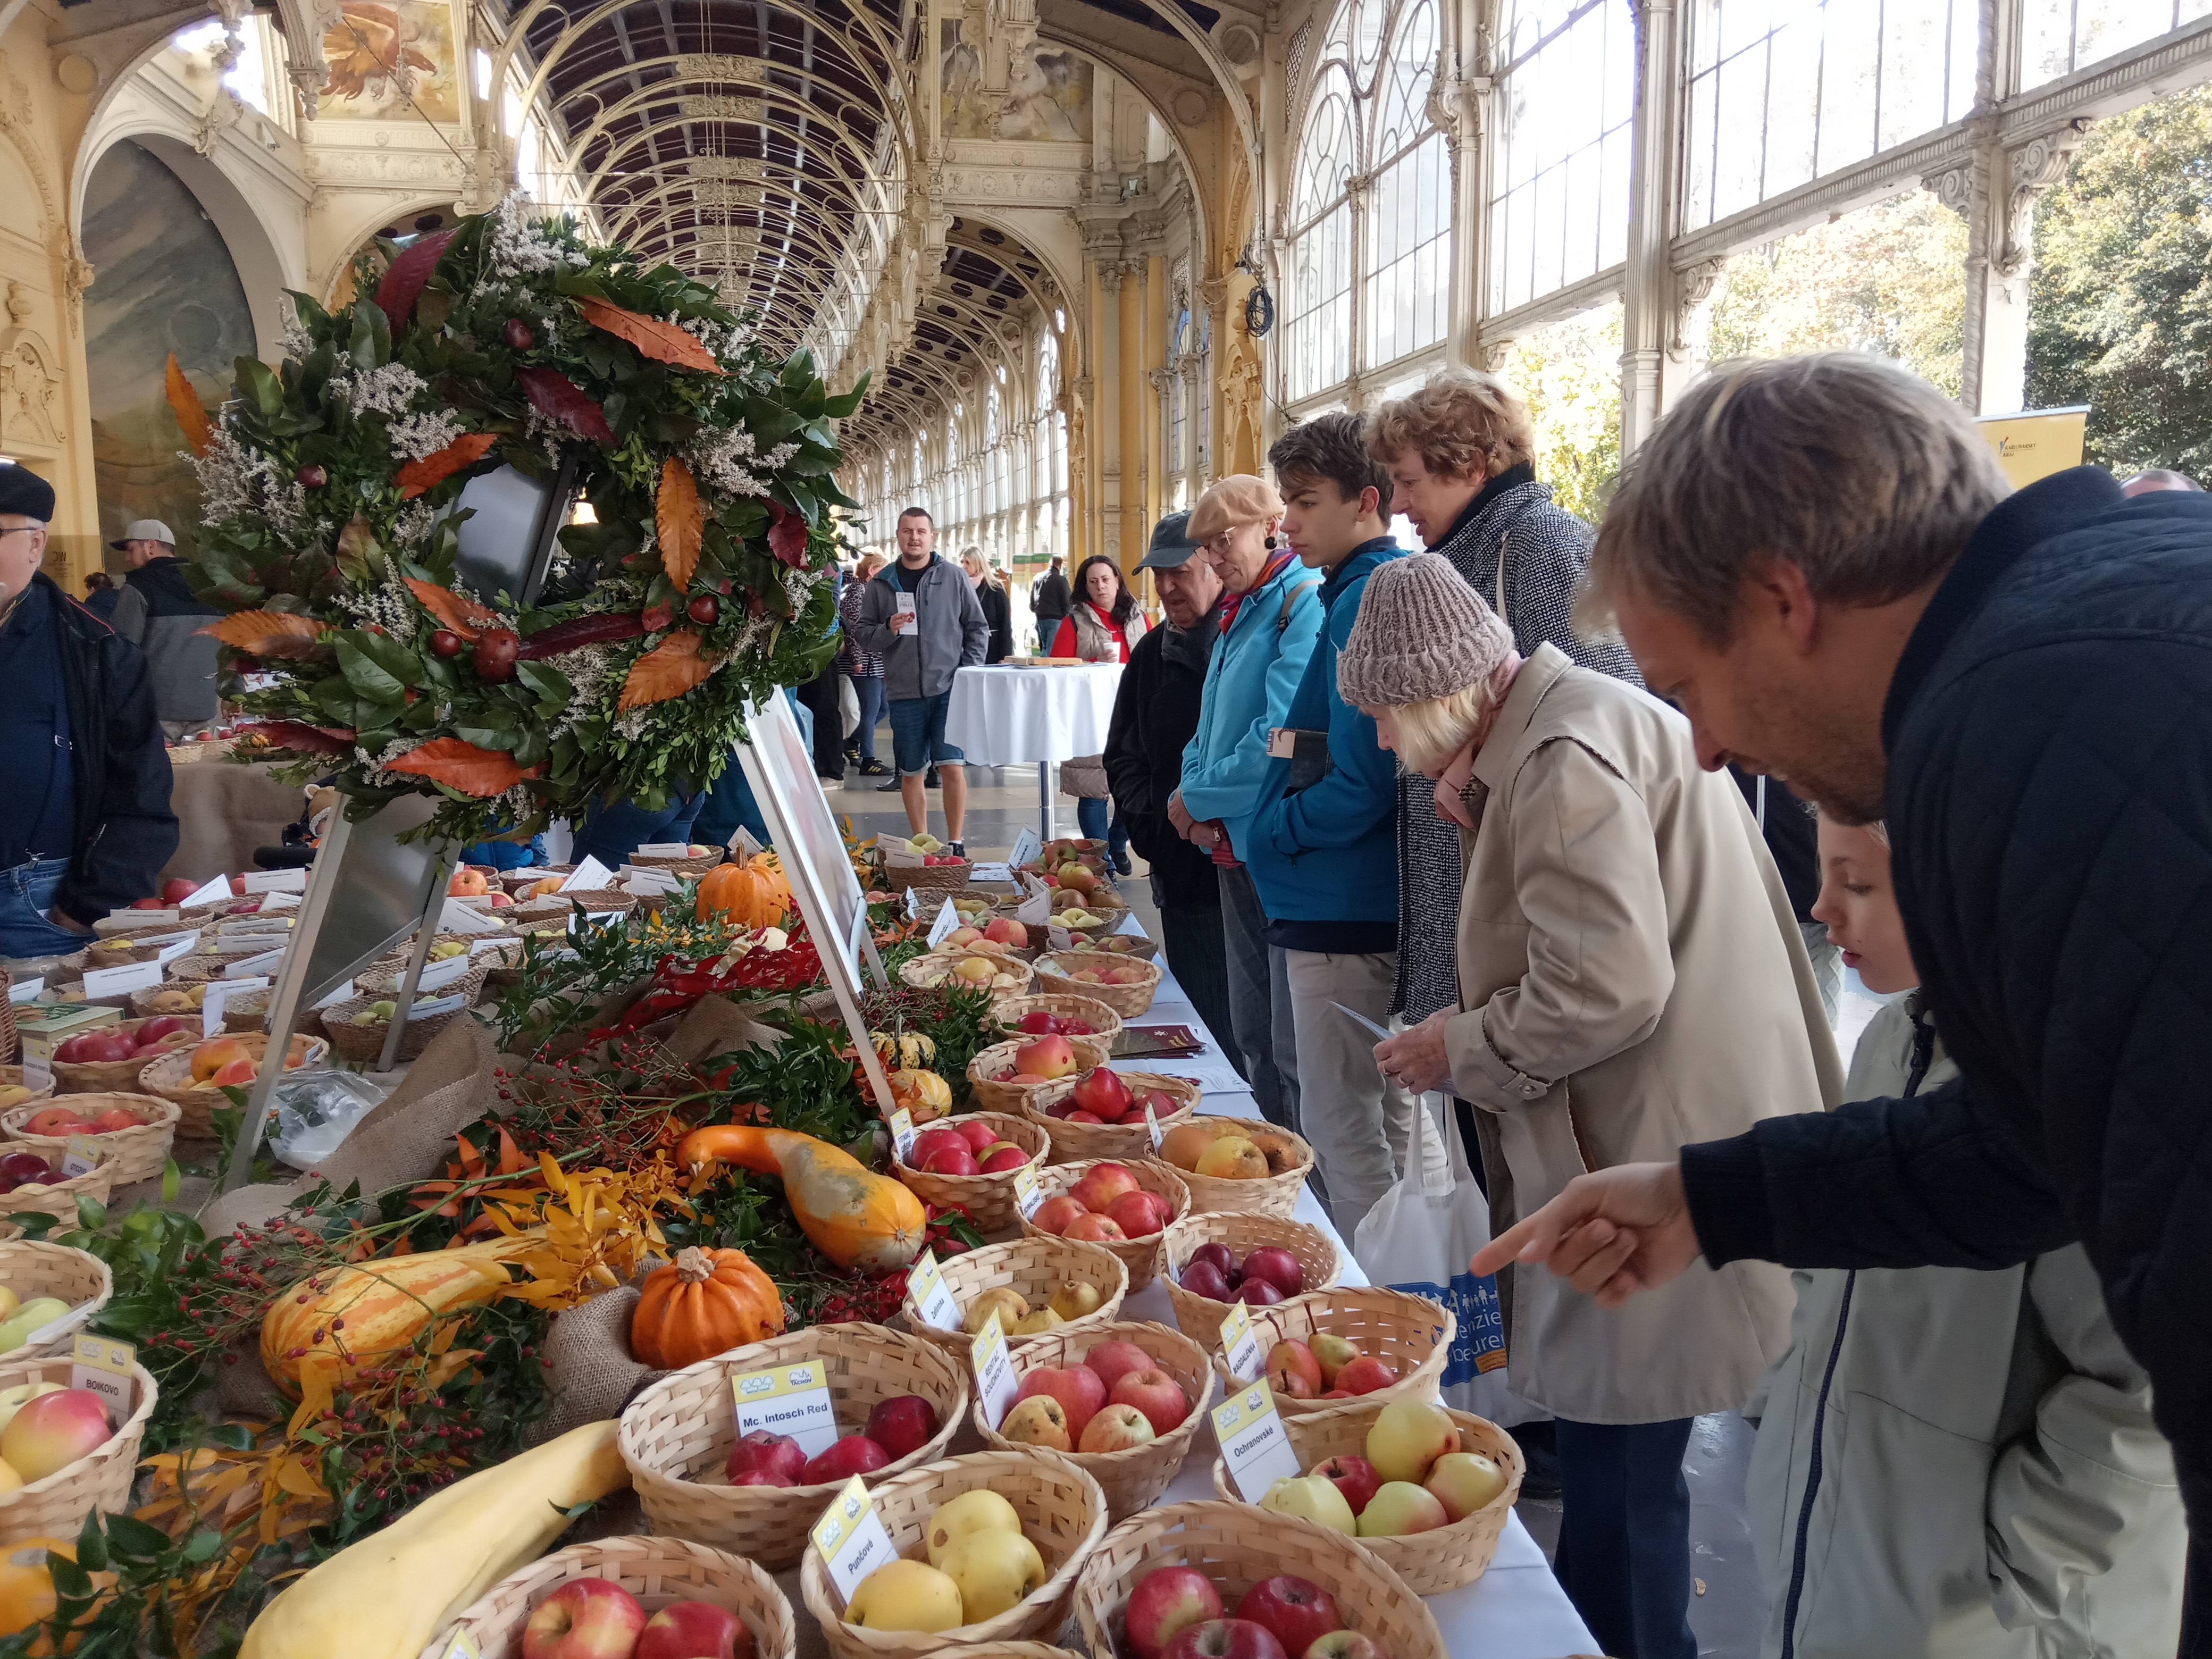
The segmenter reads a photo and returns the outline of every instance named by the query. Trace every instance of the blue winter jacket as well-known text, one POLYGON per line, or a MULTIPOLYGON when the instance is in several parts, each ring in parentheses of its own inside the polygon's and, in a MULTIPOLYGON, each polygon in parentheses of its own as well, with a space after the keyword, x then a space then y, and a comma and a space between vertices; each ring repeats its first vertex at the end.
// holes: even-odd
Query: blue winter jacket
POLYGON ((1323 613, 1316 574, 1294 558, 1243 601, 1228 631, 1215 641, 1207 665, 1198 728, 1184 751, 1180 787, 1184 807, 1194 819, 1222 821, 1236 855, 1242 859, 1251 817, 1269 778, 1268 729, 1285 725, 1292 699, 1319 635, 1323 613))
POLYGON ((1295 949, 1379 952, 1395 949, 1398 915, 1396 819, 1398 792, 1395 759, 1379 747, 1375 720, 1338 695, 1335 658, 1351 635, 1367 577, 1380 563, 1405 556, 1405 550, 1386 538, 1363 544, 1327 576, 1319 592, 1327 613, 1324 636, 1309 662, 1284 724, 1297 729, 1327 731, 1330 769, 1324 776, 1297 793, 1286 793, 1291 762, 1272 759, 1267 787, 1240 854, 1249 866, 1269 923, 1268 942, 1295 949), (1320 931, 1301 923, 1336 924, 1320 931))

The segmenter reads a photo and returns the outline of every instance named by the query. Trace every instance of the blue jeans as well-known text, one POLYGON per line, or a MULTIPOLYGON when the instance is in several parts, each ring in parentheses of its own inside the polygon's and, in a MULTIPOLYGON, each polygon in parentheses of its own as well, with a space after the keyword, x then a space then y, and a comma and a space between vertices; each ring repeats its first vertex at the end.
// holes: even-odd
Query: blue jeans
POLYGON ((658 812, 649 811, 629 799, 592 802, 572 848, 574 860, 580 864, 586 855, 596 858, 611 871, 630 860, 638 846, 659 842, 690 842, 692 829, 708 794, 696 790, 684 794, 671 793, 666 805, 658 812))
POLYGON ((0 957, 24 958, 69 954, 84 948, 90 938, 58 927, 46 919, 70 862, 67 858, 35 860, 0 872, 0 957))
POLYGON ((691 833, 697 842, 716 848, 728 847, 739 827, 744 828, 763 848, 769 846, 772 839, 739 761, 732 755, 705 795, 691 833))
POLYGON ((1079 796, 1077 805, 1079 826, 1085 838, 1107 840, 1109 853, 1117 860, 1126 856, 1129 837, 1116 804, 1113 805, 1109 821, 1109 799, 1079 796))
POLYGON ((884 682, 880 675, 850 676, 858 700, 860 716, 855 736, 860 758, 864 764, 874 761, 876 729, 884 713, 884 682))
POLYGON ((932 764, 964 763, 964 751, 945 741, 945 732, 951 689, 948 688, 934 696, 890 700, 889 706, 896 769, 902 776, 921 775, 932 764))
POLYGON ((1629 1659, 1694 1659, 1698 1647, 1686 1620, 1692 1587, 1687 1530, 1690 1506, 1682 1462, 1693 1422, 1689 1419, 1629 1425, 1595 1425, 1559 1419, 1555 1426, 1564 1508, 1553 1572, 1603 1652, 1629 1659))

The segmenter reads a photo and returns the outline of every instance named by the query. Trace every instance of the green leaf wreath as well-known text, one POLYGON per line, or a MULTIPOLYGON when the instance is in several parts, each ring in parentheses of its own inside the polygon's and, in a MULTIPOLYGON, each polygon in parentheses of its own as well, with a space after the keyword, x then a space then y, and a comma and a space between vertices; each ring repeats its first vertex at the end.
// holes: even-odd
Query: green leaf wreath
POLYGON ((204 496, 196 587, 227 617, 210 629, 228 649, 222 690, 261 721, 259 737, 301 777, 333 774, 356 817, 410 793, 441 798, 428 833, 464 842, 497 834, 524 835, 599 798, 632 798, 653 809, 672 788, 704 787, 726 763, 746 703, 813 676, 830 649, 836 508, 854 507, 831 478, 841 456, 832 423, 856 407, 862 389, 831 398, 806 353, 775 363, 710 289, 665 264, 646 270, 623 248, 587 245, 569 221, 538 222, 514 198, 497 210, 362 262, 354 303, 333 313, 299 294, 281 368, 240 357, 234 394, 211 423, 173 362, 169 386, 204 496), (562 528, 554 576, 533 608, 458 586, 456 499, 470 477, 504 466, 545 480, 567 465, 593 520, 562 528))

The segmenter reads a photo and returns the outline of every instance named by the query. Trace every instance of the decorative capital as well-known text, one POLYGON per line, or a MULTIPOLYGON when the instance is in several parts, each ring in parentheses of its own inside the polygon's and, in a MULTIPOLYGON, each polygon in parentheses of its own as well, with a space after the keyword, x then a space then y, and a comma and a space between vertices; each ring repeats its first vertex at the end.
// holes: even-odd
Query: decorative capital
POLYGON ((1097 267, 1103 291, 1109 296, 1118 296, 1121 285, 1124 268, 1120 261, 1100 261, 1097 267))
POLYGON ((2052 133, 2039 136, 2009 151, 2003 244, 1992 265, 1998 275, 2009 278, 2024 271, 2033 256, 2032 228, 2034 201, 2063 179, 2092 121, 2076 119, 2052 133))
POLYGON ((1667 349, 1669 356, 1679 359, 1687 352, 1688 322, 1697 308, 1709 298, 1727 261, 1717 257, 1674 270, 1675 292, 1671 329, 1667 349))

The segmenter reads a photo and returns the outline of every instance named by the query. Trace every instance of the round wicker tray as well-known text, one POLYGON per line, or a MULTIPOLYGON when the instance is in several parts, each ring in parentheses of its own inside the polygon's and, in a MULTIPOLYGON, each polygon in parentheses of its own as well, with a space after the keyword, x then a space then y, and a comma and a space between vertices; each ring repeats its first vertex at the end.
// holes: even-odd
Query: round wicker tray
MULTIPOLYGON (((1051 1115, 1045 1109, 1070 1095, 1080 1077, 1069 1077, 1042 1088, 1024 1106, 1024 1114, 1044 1127, 1052 1142, 1051 1160, 1056 1164, 1106 1158, 1131 1158, 1152 1157, 1153 1152, 1149 1130, 1141 1119, 1134 1124, 1082 1124, 1051 1115)), ((1125 1070, 1120 1073, 1133 1094, 1140 1097, 1157 1090, 1182 1102, 1176 1110, 1156 1118, 1164 1132, 1190 1119, 1203 1094, 1200 1085, 1188 1079, 1163 1074, 1125 1070)))
MULTIPOLYGON (((118 1107, 138 1113, 147 1120, 140 1127, 91 1133, 88 1138, 112 1163, 111 1181, 117 1186, 160 1177, 167 1161, 183 1111, 174 1102, 133 1092, 102 1091, 57 1096, 48 1104, 61 1104, 89 1118, 118 1107)), ((70 1137, 30 1134, 22 1127, 43 1106, 18 1106, 0 1113, 0 1131, 9 1143, 20 1143, 58 1165, 67 1149, 70 1137)))
POLYGON ((1026 995, 995 1004, 992 1012, 1009 1038, 1025 1038, 1030 1035, 1018 1030, 1019 1021, 1030 1012, 1041 1010, 1063 1018, 1078 1019, 1091 1025, 1091 1036, 1108 1043, 1122 1030, 1123 1021, 1118 1012, 1103 1002, 1093 997, 1054 994, 1026 995))
MULTIPOLYGON (((189 1139, 214 1139, 216 1133, 212 1112, 218 1108, 228 1108, 229 1101, 219 1088, 194 1088, 191 1074, 191 1050, 165 1055, 144 1067, 139 1074, 138 1091, 174 1103, 183 1109, 176 1131, 178 1137, 189 1139)), ((297 1034, 289 1039, 287 1057, 298 1056, 298 1069, 321 1065, 331 1051, 327 1042, 297 1034)), ((252 1032, 235 1035, 256 1065, 265 1054, 268 1038, 266 1033, 252 1032)))
MULTIPOLYGON (((23 1068, 19 1065, 0 1066, 0 1087, 26 1087, 23 1068)), ((22 1100, 14 1103, 17 1106, 45 1102, 53 1096, 55 1085, 51 1081, 43 1088, 31 1091, 22 1100)))
POLYGON ((1343 1255, 1326 1233, 1305 1224, 1260 1212, 1217 1212, 1188 1215, 1168 1228, 1163 1238, 1160 1276, 1168 1291, 1180 1328, 1210 1347, 1217 1346, 1222 1322, 1229 1316, 1231 1304, 1215 1301, 1185 1289, 1180 1282, 1181 1271, 1199 1246, 1215 1242, 1227 1246, 1239 1259, 1266 1246, 1287 1249, 1300 1263, 1306 1275, 1303 1294, 1335 1287, 1341 1275, 1343 1255))
POLYGON ((0 1243, 0 1283, 16 1293, 20 1303, 49 1296, 70 1304, 71 1311, 45 1341, 0 1354, 0 1362, 9 1364, 70 1352, 76 1334, 112 1297, 112 1276, 106 1264, 88 1252, 53 1243, 19 1237, 0 1243))
MULTIPOLYGON (((0 1538, 40 1536, 75 1539, 87 1516, 96 1508, 106 1513, 120 1513, 129 1509, 135 1468, 146 1424, 159 1400, 156 1382, 143 1366, 133 1364, 134 1399, 132 1412, 112 1437, 82 1458, 44 1478, 0 1494, 0 1538)), ((72 1383, 73 1360, 65 1353, 40 1358, 0 1362, 0 1389, 33 1382, 56 1382, 66 1388, 72 1383)))
MULTIPOLYGON (((1349 1401, 1297 1400, 1278 1393, 1275 1403, 1285 1419, 1330 1412, 1354 1413, 1399 1398, 1436 1399, 1457 1322, 1454 1312, 1427 1298, 1373 1286, 1340 1286, 1309 1293, 1251 1311, 1251 1323, 1263 1354, 1281 1339, 1305 1340, 1322 1330, 1346 1338, 1360 1354, 1389 1361, 1399 1373, 1397 1382, 1349 1401)), ((1249 1380, 1231 1376, 1225 1358, 1216 1348, 1212 1365, 1228 1388, 1249 1380)))
MULTIPOLYGON (((52 1061, 52 1069, 58 1094, 73 1094, 132 1090, 139 1073, 149 1061, 146 1057, 106 1061, 52 1061)), ((134 1034, 147 1023, 147 1018, 131 1018, 96 1029, 99 1034, 120 1033, 134 1034)))
MULTIPOLYGON (((1093 1159, 1049 1166, 1039 1174, 1039 1188, 1046 1199, 1069 1192, 1091 1170, 1112 1162, 1127 1170, 1141 1189, 1164 1198, 1171 1206, 1170 1226, 1188 1214, 1189 1196, 1176 1170, 1155 1158, 1140 1158, 1127 1159, 1093 1159)), ((1160 1231, 1118 1240, 1097 1241, 1098 1247, 1112 1251, 1127 1270, 1131 1291, 1143 1289, 1158 1274, 1164 1229, 1160 1231)), ((1053 1237, 1027 1218, 1020 1218, 1023 1232, 1029 1237, 1053 1237)))
POLYGON ((1311 1145, 1294 1133, 1259 1120, 1236 1119, 1208 1115, 1204 1121, 1206 1127, 1229 1128, 1253 1140, 1270 1158, 1271 1169, 1279 1158, 1284 1167, 1267 1176, 1242 1180, 1202 1176, 1192 1170, 1179 1171, 1191 1193, 1193 1214, 1248 1211, 1289 1218, 1316 1160, 1311 1145))
MULTIPOLYGON (((912 1169, 894 1156, 893 1174, 926 1202, 942 1207, 957 1206, 965 1211, 976 1227, 986 1234, 1001 1232, 1015 1226, 1019 1220, 1014 1189, 1017 1170, 969 1176, 947 1176, 912 1169)), ((939 1121, 937 1125, 954 1125, 988 1119, 1000 1139, 1021 1146, 1030 1156, 1031 1164, 1040 1164, 1048 1147, 1048 1138, 1037 1126, 1024 1118, 996 1112, 982 1112, 939 1121)))
MULTIPOLYGON (((1010 956, 1000 955, 991 957, 998 969, 989 988, 994 1004, 1027 995, 1033 972, 1030 965, 1010 956)), ((965 958, 924 953, 901 964, 897 974, 903 982, 915 988, 931 988, 945 981, 956 962, 965 958)))
MULTIPOLYGON (((1097 1310, 1055 1327, 1053 1335, 1114 1321, 1127 1289, 1127 1273, 1121 1260, 1101 1245, 1037 1236, 981 1247, 940 1262, 943 1282, 964 1316, 969 1300, 987 1290, 1001 1286, 1015 1289, 1033 1310, 1045 1305, 1059 1285, 1073 1279, 1097 1286, 1102 1300, 1097 1310)), ((971 1337, 963 1331, 944 1331, 926 1323, 909 1294, 901 1308, 908 1328, 964 1368, 971 1364, 971 1337)), ((1039 1339, 1036 1334, 1023 1335, 1006 1333, 1010 1350, 1039 1339)))
POLYGON ((1139 1018, 1150 1007, 1164 975, 1159 963, 1133 960, 1125 964, 1143 970, 1146 976, 1139 983, 1111 985, 1077 980, 1072 975, 1090 970, 1088 963, 1069 964, 1069 953, 1054 953, 1041 957, 1032 967, 1038 988, 1046 993, 1091 997, 1114 1008, 1124 1018, 1139 1018))
MULTIPOLYGON (((994 1044, 978 1052, 969 1064, 966 1074, 981 1107, 990 1111, 1019 1114, 1037 1093, 1053 1087, 1053 1081, 1036 1084, 1016 1084, 1005 1080, 1018 1073, 1014 1059, 1018 1050, 1041 1038, 1028 1036, 994 1044)), ((1079 1073, 1106 1063, 1110 1048, 1109 1038, 1076 1036, 1062 1039, 1070 1044, 1079 1073)))

